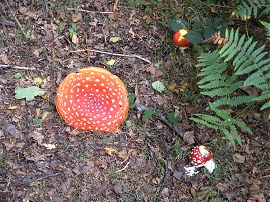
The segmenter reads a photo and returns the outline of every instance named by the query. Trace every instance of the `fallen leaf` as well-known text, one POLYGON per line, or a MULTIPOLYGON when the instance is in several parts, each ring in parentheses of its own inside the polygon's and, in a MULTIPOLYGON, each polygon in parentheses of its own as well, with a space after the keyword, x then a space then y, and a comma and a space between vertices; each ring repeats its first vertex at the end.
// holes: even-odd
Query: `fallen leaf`
POLYGON ((190 146, 190 144, 194 144, 195 142, 195 140, 194 131, 186 131, 184 134, 184 138, 183 138, 185 142, 187 142, 190 146))
POLYGON ((19 87, 15 89, 15 94, 16 92, 15 98, 17 99, 21 99, 26 98, 27 101, 31 101, 34 100, 35 96, 40 96, 44 95, 45 91, 36 86, 30 86, 32 87, 22 88, 19 87))
POLYGON ((128 152, 126 150, 122 150, 124 151, 117 152, 117 156, 122 159, 125 160, 128 156, 128 152))
POLYGON ((111 37, 109 40, 110 42, 115 43, 119 42, 121 39, 121 37, 111 37))
POLYGON ((104 148, 106 152, 110 155, 111 155, 116 152, 117 152, 117 150, 111 147, 106 147, 104 148))
POLYGON ((16 73, 14 77, 17 79, 21 78, 22 76, 22 74, 20 73, 16 73))
POLYGON ((18 108, 18 106, 11 106, 7 108, 10 110, 14 110, 18 108))
POLYGON ((81 20, 82 20, 82 13, 80 12, 72 15, 72 20, 73 22, 77 22, 81 20))
POLYGON ((187 90, 189 85, 188 81, 187 83, 186 81, 180 89, 181 92, 185 93, 187 90))
POLYGON ((36 116, 39 117, 41 113, 41 109, 40 108, 36 108, 36 116))
POLYGON ((160 93, 165 89, 165 87, 163 83, 158 80, 152 83, 152 87, 160 93))
POLYGON ((41 120, 45 120, 50 113, 51 112, 45 111, 42 116, 41 120))
POLYGON ((37 49, 33 51, 33 55, 37 57, 38 58, 40 54, 39 50, 37 49))
POLYGON ((161 194, 164 196, 169 196, 169 188, 165 187, 162 191, 161 194))
POLYGON ((266 202, 266 201, 265 197, 263 193, 258 193, 260 194, 255 194, 250 197, 249 200, 250 200, 258 202, 266 202))
POLYGON ((28 136, 30 138, 32 138, 37 141, 38 144, 41 145, 43 141, 44 137, 45 136, 40 133, 41 132, 36 131, 31 132, 28 136))
POLYGON ((75 31, 72 35, 72 43, 77 44, 79 43, 79 38, 78 40, 77 34, 75 31))
POLYGON ((39 77, 35 77, 34 79, 34 83, 37 85, 41 84, 42 83, 42 79, 39 77))
POLYGON ((158 77, 162 76, 163 75, 163 71, 161 71, 161 70, 154 67, 154 65, 149 65, 146 69, 146 71, 151 73, 151 74, 157 78, 158 77))
POLYGON ((8 125, 4 125, 3 130, 5 132, 11 135, 17 139, 24 139, 25 135, 24 137, 24 134, 19 131, 16 127, 17 126, 10 124, 6 124, 8 125))
POLYGON ((10 60, 9 60, 7 55, 5 54, 1 54, 0 57, 0 61, 1 61, 5 64, 9 64, 10 62, 10 60))
POLYGON ((125 192, 123 184, 115 184, 113 187, 113 188, 115 192, 115 193, 119 194, 123 194, 125 192))
POLYGON ((108 61, 107 62, 106 64, 110 66, 113 66, 116 62, 116 60, 112 59, 108 61))
POLYGON ((98 159, 94 161, 94 164, 99 167, 105 169, 107 168, 107 163, 105 161, 101 159, 98 159))
POLYGON ((41 145, 47 148, 45 149, 49 149, 49 150, 57 148, 56 147, 56 145, 54 144, 43 144, 41 145))
POLYGON ((52 196, 53 202, 64 202, 65 200, 61 197, 57 196, 53 196, 53 198, 52 196))
POLYGON ((240 154, 237 153, 233 155, 233 160, 238 163, 244 163, 245 161, 245 156, 240 155, 240 154))

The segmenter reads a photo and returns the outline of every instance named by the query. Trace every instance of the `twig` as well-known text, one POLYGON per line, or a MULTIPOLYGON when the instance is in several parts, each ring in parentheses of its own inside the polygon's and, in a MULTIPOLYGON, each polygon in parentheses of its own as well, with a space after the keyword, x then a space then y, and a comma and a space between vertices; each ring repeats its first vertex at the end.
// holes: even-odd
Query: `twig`
MULTIPOLYGON (((167 121, 166 118, 165 118, 160 115, 155 115, 154 117, 159 120, 163 123, 172 131, 176 134, 183 140, 184 138, 184 132, 182 131, 180 131, 174 126, 167 121)), ((138 114, 142 114, 145 113, 143 112, 147 110, 151 110, 155 111, 153 109, 149 108, 148 107, 143 105, 142 103, 141 105, 139 93, 138 87, 136 82, 135 91, 136 99, 134 104, 135 104, 137 111, 138 109, 138 114)))
POLYGON ((26 35, 26 34, 23 29, 20 23, 15 14, 12 10, 7 0, 5 0, 5 2, 9 9, 11 13, 15 19, 15 20, 23 34, 25 38, 27 38, 26 35))
POLYGON ((130 161, 121 169, 116 171, 116 173, 117 173, 121 172, 127 168, 130 163, 130 161))
POLYGON ((113 14, 115 12, 118 4, 119 0, 115 0, 113 10, 113 14))
POLYGON ((67 8, 68 11, 76 11, 88 13, 92 13, 103 14, 113 14, 113 12, 109 11, 102 11, 104 12, 98 11, 93 11, 81 9, 71 8, 67 8))
POLYGON ((174 126, 171 124, 164 118, 160 116, 155 116, 156 118, 162 122, 171 130, 177 134, 183 141, 184 137, 184 132, 180 131, 174 126))
POLYGON ((259 177, 258 179, 261 179, 270 177, 270 175, 266 175, 266 176, 259 177))
POLYGON ((47 178, 53 177, 63 174, 61 173, 51 173, 49 174, 44 176, 33 180, 29 180, 25 182, 21 182, 15 185, 16 186, 20 186, 28 184, 39 181, 43 180, 47 178))
POLYGON ((0 64, 0 68, 11 68, 23 70, 37 70, 34 68, 30 67, 26 67, 14 65, 6 65, 0 64))
POLYGON ((100 53, 110 55, 122 57, 135 58, 137 58, 144 61, 145 62, 150 63, 148 64, 152 64, 151 61, 147 60, 148 59, 143 58, 140 56, 133 54, 130 55, 126 54, 113 53, 104 51, 97 50, 91 49, 86 49, 82 50, 70 51, 73 53, 88 52, 86 51, 100 53))
POLYGON ((158 189, 156 193, 155 202, 158 202, 160 197, 160 195, 164 187, 164 185, 167 179, 169 172, 168 165, 168 161, 166 158, 165 165, 165 172, 159 185, 158 189))

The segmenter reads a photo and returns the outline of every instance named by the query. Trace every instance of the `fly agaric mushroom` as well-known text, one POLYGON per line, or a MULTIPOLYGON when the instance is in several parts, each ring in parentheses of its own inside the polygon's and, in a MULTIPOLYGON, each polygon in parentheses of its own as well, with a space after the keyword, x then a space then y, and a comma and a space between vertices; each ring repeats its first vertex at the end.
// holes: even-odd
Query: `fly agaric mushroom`
POLYGON ((65 78, 57 89, 56 102, 56 108, 59 114, 68 125, 78 129, 102 132, 110 132, 116 130, 125 119, 127 117, 129 104, 128 103, 128 93, 125 86, 119 77, 102 68, 94 67, 80 69, 79 73, 71 73, 65 78))
POLYGON ((173 36, 173 40, 174 44, 180 47, 187 47, 191 45, 191 44, 185 37, 184 39, 184 35, 185 35, 189 32, 185 29, 181 29, 181 30, 176 31, 173 36))
POLYGON ((196 147, 191 150, 189 158, 190 162, 193 166, 190 167, 186 166, 185 169, 187 171, 188 175, 192 175, 191 176, 198 173, 198 171, 196 171, 197 168, 202 167, 204 166, 211 174, 216 167, 215 163, 213 160, 213 154, 209 148, 202 145, 196 147))

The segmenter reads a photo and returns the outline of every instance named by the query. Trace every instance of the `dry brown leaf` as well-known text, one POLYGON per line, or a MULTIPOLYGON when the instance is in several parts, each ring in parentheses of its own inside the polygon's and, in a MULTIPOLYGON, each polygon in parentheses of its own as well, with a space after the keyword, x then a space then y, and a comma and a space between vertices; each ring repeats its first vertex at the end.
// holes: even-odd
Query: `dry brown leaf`
POLYGON ((104 160, 100 159, 96 159, 94 162, 95 165, 101 168, 106 169, 107 168, 107 164, 104 160))
POLYGON ((82 20, 82 13, 80 12, 72 15, 72 20, 73 22, 77 22, 81 20, 82 20))
POLYGON ((240 154, 237 153, 233 155, 233 160, 238 163, 244 163, 245 161, 245 156, 240 155, 240 154))
POLYGON ((56 147, 56 145, 54 144, 41 144, 45 147, 47 148, 45 149, 52 150, 50 149, 55 149, 56 147))
POLYGON ((265 197, 263 193, 258 193, 260 194, 255 194, 251 196, 248 200, 248 201, 261 202, 266 202, 266 201, 265 197))
POLYGON ((120 151, 116 153, 118 157, 124 160, 127 158, 128 154, 129 153, 125 150, 121 151, 120 151))
POLYGON ((109 155, 113 155, 112 154, 117 152, 117 150, 111 147, 105 147, 104 149, 109 155))
POLYGON ((186 141, 190 146, 190 144, 194 144, 195 142, 195 140, 194 131, 187 131, 186 133, 185 131, 184 138, 185 143, 186 141))
POLYGON ((43 141, 44 137, 45 136, 40 133, 41 132, 36 131, 31 132, 28 136, 28 138, 32 138, 37 141, 38 144, 41 145, 43 141))
POLYGON ((123 194, 125 192, 123 184, 122 183, 120 184, 116 184, 113 186, 113 190, 114 188, 115 193, 119 194, 123 194))
POLYGON ((0 61, 2 61, 2 63, 7 64, 11 63, 10 62, 10 60, 9 60, 7 55, 5 54, 1 54, 0 57, 0 61))
POLYGON ((72 37, 72 43, 77 44, 79 43, 79 37, 78 39, 77 34, 73 34, 72 37))

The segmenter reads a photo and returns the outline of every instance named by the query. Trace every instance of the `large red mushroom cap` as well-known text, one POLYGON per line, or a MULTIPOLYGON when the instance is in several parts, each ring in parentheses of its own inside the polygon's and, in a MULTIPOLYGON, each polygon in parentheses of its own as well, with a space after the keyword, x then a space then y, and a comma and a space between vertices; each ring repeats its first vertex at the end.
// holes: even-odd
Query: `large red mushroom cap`
POLYGON ((119 77, 102 68, 94 67, 80 69, 79 73, 71 73, 65 78, 57 89, 56 102, 56 108, 60 116, 64 119, 66 123, 75 128, 100 132, 110 132, 116 130, 125 119, 127 117, 129 105, 128 102, 128 93, 125 86, 119 77))
POLYGON ((201 145, 192 149, 190 155, 190 163, 197 167, 201 167, 203 166, 211 173, 212 173, 216 166, 213 160, 213 154, 209 148, 202 145, 201 145))

